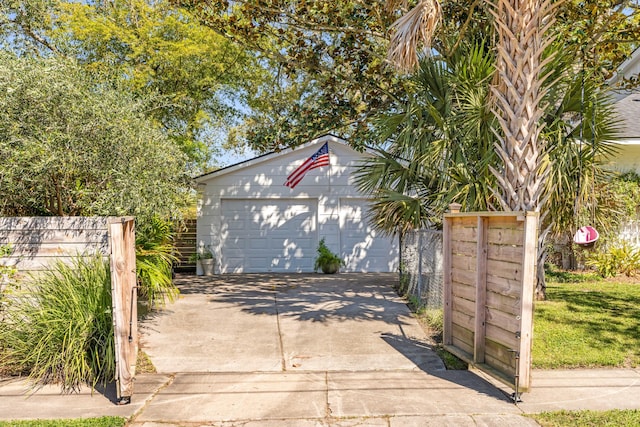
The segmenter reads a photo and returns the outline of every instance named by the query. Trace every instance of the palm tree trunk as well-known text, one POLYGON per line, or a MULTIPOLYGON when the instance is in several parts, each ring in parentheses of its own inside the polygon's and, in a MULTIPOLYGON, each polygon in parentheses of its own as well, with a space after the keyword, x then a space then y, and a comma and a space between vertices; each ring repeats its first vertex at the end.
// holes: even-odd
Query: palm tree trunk
POLYGON ((544 91, 542 86, 544 79, 541 72, 546 62, 542 58, 543 51, 551 40, 544 35, 551 22, 549 18, 551 8, 548 1, 532 0, 496 0, 494 12, 498 37, 497 50, 497 84, 493 88, 493 94, 496 100, 497 114, 504 136, 498 135, 497 151, 504 165, 501 171, 493 170, 498 180, 500 193, 498 195, 505 210, 524 211, 539 211, 542 204, 541 197, 547 172, 544 161, 544 142, 539 138, 541 129, 540 122, 543 112, 540 104, 544 91))
MULTIPOLYGON (((497 50, 497 74, 493 94, 496 100, 497 116, 504 135, 497 135, 496 151, 504 163, 501 171, 493 170, 499 185, 497 195, 505 210, 522 211, 541 211, 543 192, 548 171, 545 160, 545 143, 540 137, 542 110, 540 103, 544 94, 542 70, 549 59, 543 61, 543 52, 552 39, 545 35, 552 21, 551 14, 552 9, 548 0, 496 0, 494 15, 498 37, 497 50)), ((544 278, 544 237, 547 233, 540 233, 536 294, 537 299, 545 299, 546 285, 544 278)))
MULTIPOLYGON (((541 75, 544 67, 551 58, 543 59, 543 52, 552 41, 548 30, 552 23, 552 6, 549 0, 491 0, 495 3, 493 11, 498 39, 497 45, 496 84, 492 89, 495 100, 496 112, 503 134, 497 134, 496 150, 503 163, 501 170, 492 169, 499 187, 495 192, 504 210, 523 211, 539 211, 544 202, 543 193, 549 169, 545 160, 545 144, 540 138, 542 110, 540 103, 544 94, 543 84, 546 77, 541 75)), ((421 0, 414 9, 394 24, 394 34, 390 43, 389 59, 405 70, 414 68, 418 62, 416 46, 421 42, 429 45, 435 27, 440 17, 441 10, 438 0, 421 0)), ((543 279, 538 286, 544 287, 544 274, 538 274, 543 279)), ((538 262, 543 263, 545 257, 543 251, 538 262)), ((539 273, 543 273, 543 265, 538 264, 539 273)), ((537 295, 544 295, 544 289, 539 289, 537 295)), ((538 246, 543 248, 543 240, 538 246)))

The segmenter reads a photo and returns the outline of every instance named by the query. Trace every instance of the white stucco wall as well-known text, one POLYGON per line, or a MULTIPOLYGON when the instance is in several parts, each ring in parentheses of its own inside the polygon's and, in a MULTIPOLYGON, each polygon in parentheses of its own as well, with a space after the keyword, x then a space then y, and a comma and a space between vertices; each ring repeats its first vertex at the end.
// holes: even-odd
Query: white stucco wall
MULTIPOLYGON (((198 212, 197 233, 199 245, 211 247, 218 261, 222 258, 222 248, 225 230, 222 230, 221 206, 224 200, 259 199, 303 200, 317 202, 316 241, 324 237, 327 245, 333 252, 340 252, 341 239, 340 228, 340 211, 345 212, 340 205, 347 205, 352 201, 362 200, 363 196, 353 184, 352 172, 360 161, 371 154, 357 152, 344 144, 342 140, 332 136, 326 136, 293 150, 275 153, 248 161, 197 179, 201 190, 201 198, 198 212), (293 190, 283 185, 289 174, 316 151, 328 140, 331 166, 310 170, 299 184, 293 190)), ((389 262, 390 267, 387 271, 393 271, 397 268, 398 256, 395 252, 389 262)))

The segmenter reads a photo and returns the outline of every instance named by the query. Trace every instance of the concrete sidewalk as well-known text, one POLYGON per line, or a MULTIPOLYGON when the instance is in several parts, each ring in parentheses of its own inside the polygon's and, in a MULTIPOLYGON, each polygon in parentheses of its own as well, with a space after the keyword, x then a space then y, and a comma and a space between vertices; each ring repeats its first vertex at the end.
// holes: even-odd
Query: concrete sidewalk
POLYGON ((401 299, 390 289, 395 275, 344 275, 333 276, 311 275, 243 275, 209 279, 189 278, 180 281, 181 298, 142 323, 142 346, 160 373, 137 375, 132 404, 116 406, 112 387, 92 394, 88 389, 77 395, 60 395, 58 387, 46 387, 29 396, 24 394, 27 385, 18 380, 0 381, 0 416, 1 420, 71 418, 116 415, 129 418, 132 426, 212 425, 269 427, 274 426, 532 426, 537 424, 523 414, 545 411, 590 409, 595 410, 640 408, 640 370, 626 369, 604 370, 533 371, 533 392, 524 394, 517 405, 510 400, 511 391, 477 371, 447 371, 430 348, 424 333, 401 299))
POLYGON ((640 409, 640 372, 636 370, 600 370, 534 371, 534 390, 522 396, 523 402, 514 405, 508 398, 509 390, 497 387, 476 371, 446 371, 438 375, 431 375, 421 371, 327 372, 210 373, 144 374, 137 377, 134 397, 131 405, 117 406, 112 402, 113 393, 92 393, 86 388, 81 394, 61 395, 58 387, 46 387, 31 395, 25 395, 26 383, 16 380, 0 381, 0 420, 81 418, 111 415, 130 418, 132 426, 212 425, 269 427, 276 426, 533 426, 537 424, 523 414, 561 410, 640 409))

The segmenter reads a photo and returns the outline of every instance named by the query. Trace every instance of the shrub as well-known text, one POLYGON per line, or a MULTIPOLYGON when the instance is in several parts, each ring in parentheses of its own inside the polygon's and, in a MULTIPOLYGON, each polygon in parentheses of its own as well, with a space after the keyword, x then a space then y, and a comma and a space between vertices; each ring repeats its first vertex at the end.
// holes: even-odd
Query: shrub
POLYGON ((213 253, 209 247, 206 247, 202 246, 194 253, 189 257, 189 261, 192 262, 196 262, 199 260, 209 259, 213 259, 214 257, 213 253))
POLYGON ((178 290, 172 282, 172 265, 179 260, 173 254, 174 250, 171 224, 158 218, 154 218, 138 228, 136 235, 136 271, 138 283, 138 291, 141 296, 147 299, 151 307, 164 302, 167 297, 171 302, 178 295, 178 290))
POLYGON ((623 273, 628 276, 633 276, 640 268, 640 249, 634 248, 626 242, 623 242, 609 247, 609 248, 593 253, 587 257, 586 265, 595 268, 602 277, 613 277, 620 273, 623 273))
POLYGON ((47 384, 60 384, 64 392, 77 391, 84 383, 94 386, 99 382, 105 383, 115 377, 115 357, 112 314, 110 270, 107 261, 97 258, 75 258, 70 266, 59 261, 52 270, 34 276, 9 298, 4 322, 0 324, 0 364, 15 364, 29 371, 35 386, 47 384))
POLYGON ((314 266, 314 270, 322 269, 324 272, 328 271, 328 267, 334 265, 336 269, 340 266, 344 266, 345 262, 336 254, 335 254, 326 246, 324 237, 322 238, 319 243, 317 250, 317 256, 315 260, 314 266))

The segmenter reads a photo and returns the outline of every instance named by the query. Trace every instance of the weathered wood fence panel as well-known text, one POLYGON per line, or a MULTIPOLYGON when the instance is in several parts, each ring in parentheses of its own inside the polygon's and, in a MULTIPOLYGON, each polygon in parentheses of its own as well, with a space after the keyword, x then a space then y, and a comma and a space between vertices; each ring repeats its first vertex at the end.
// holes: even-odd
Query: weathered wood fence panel
POLYGON ((90 256, 98 255, 109 256, 108 223, 119 219, 104 217, 0 217, 0 245, 12 244, 13 248, 13 253, 9 259, 21 273, 44 270, 57 261, 67 262, 77 255, 90 256))
POLYGON ((48 270, 57 261, 70 262, 74 257, 99 255, 110 259, 114 329, 116 349, 117 391, 118 397, 123 402, 130 400, 133 390, 138 339, 137 334, 137 301, 134 217, 0 217, 0 245, 12 244, 13 254, 1 261, 15 266, 21 274, 48 270))
POLYGON ((518 393, 530 389, 533 296, 536 276, 538 214, 534 213, 496 212, 452 213, 444 216, 444 347, 469 363, 495 376, 502 381, 512 386, 518 393))

